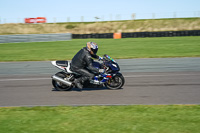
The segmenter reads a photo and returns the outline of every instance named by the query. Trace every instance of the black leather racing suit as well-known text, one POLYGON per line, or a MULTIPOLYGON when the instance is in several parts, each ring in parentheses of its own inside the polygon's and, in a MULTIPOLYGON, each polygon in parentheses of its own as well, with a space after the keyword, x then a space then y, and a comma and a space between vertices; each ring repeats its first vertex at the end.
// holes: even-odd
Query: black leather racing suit
POLYGON ((93 63, 92 57, 97 58, 98 60, 99 56, 95 55, 92 56, 89 52, 86 47, 85 47, 81 49, 73 58, 71 62, 71 67, 72 71, 73 71, 82 75, 81 78, 78 79, 83 83, 87 80, 92 80, 94 76, 94 73, 98 73, 99 71, 99 69, 98 69, 94 67, 93 68, 92 61, 93 63), (90 70, 91 72, 88 71, 90 70))

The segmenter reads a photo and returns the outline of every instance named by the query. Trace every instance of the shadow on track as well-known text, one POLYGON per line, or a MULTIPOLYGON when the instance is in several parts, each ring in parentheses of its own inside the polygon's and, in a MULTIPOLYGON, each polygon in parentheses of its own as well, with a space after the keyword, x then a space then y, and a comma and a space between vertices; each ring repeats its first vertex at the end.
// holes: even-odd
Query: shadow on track
MULTIPOLYGON (((81 92, 81 91, 103 91, 103 90, 108 90, 109 92, 110 90, 112 91, 112 90, 105 87, 99 87, 99 88, 84 88, 81 90, 79 88, 74 88, 70 90, 68 92, 71 92, 71 91, 77 91, 77 92, 81 92)), ((62 92, 62 91, 58 91, 58 90, 56 90, 55 88, 52 88, 52 91, 58 91, 58 92, 62 92)), ((124 88, 118 89, 117 90, 120 90, 124 88)), ((67 92, 66 90, 65 92, 67 92)), ((113 90, 114 91, 114 90, 113 90)))

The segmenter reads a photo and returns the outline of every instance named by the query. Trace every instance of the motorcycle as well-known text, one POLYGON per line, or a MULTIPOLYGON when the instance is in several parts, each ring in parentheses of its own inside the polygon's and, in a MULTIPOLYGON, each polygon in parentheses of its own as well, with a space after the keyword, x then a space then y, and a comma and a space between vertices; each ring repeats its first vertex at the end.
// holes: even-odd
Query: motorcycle
MULTIPOLYGON (((125 82, 125 80, 123 76, 119 71, 120 71, 120 68, 117 62, 109 56, 105 54, 101 60, 102 61, 104 61, 102 63, 93 61, 93 66, 99 69, 103 69, 106 71, 103 73, 96 74, 92 81, 86 81, 83 86, 85 88, 91 87, 93 88, 106 86, 108 89, 114 90, 122 88, 125 82)), ((68 91, 75 87, 75 82, 74 84, 75 79, 80 77, 81 75, 72 71, 70 68, 70 61, 51 61, 52 65, 62 70, 63 71, 59 72, 52 76, 52 85, 54 86, 55 90, 62 91, 68 91)))

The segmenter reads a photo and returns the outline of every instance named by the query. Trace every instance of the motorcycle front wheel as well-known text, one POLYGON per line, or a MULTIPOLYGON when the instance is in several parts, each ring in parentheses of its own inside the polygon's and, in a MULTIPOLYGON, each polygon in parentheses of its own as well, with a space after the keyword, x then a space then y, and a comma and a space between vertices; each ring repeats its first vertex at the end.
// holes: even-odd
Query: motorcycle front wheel
POLYGON ((122 74, 118 73, 117 75, 113 77, 105 83, 105 86, 110 89, 114 90, 121 89, 125 82, 125 80, 122 74))
MULTIPOLYGON (((68 86, 58 81, 56 81, 52 79, 52 85, 54 86, 55 90, 60 91, 70 91, 72 88, 72 86, 68 86)), ((62 72, 59 72, 55 74, 57 76, 64 79, 66 78, 67 80, 68 76, 66 73, 62 72)))

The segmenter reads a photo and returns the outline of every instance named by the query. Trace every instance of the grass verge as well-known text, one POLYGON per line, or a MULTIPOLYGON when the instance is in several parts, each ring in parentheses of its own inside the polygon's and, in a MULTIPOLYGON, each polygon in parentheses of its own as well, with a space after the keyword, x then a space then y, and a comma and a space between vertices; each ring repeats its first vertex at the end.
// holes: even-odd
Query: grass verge
POLYGON ((154 132, 163 133, 198 133, 200 129, 200 105, 135 105, 131 106, 93 106, 73 107, 69 106, 47 107, 22 107, 0 108, 0 131, 3 133, 22 133, 26 132, 31 133, 54 133, 62 133, 66 132, 73 133, 95 133, 99 132, 104 133, 128 133, 132 132, 137 133, 156 133, 154 132))
POLYGON ((200 36, 194 36, 190 37, 173 37, 151 38, 135 38, 113 39, 74 39, 70 41, 46 42, 42 42, 20 43, 8 43, 0 44, 0 61, 30 61, 53 60, 69 60, 75 55, 77 51, 86 46, 86 42, 93 41, 99 44, 99 50, 98 54, 100 55, 107 54, 116 59, 123 58, 156 58, 165 57, 163 58, 170 57, 200 57, 200 36))

